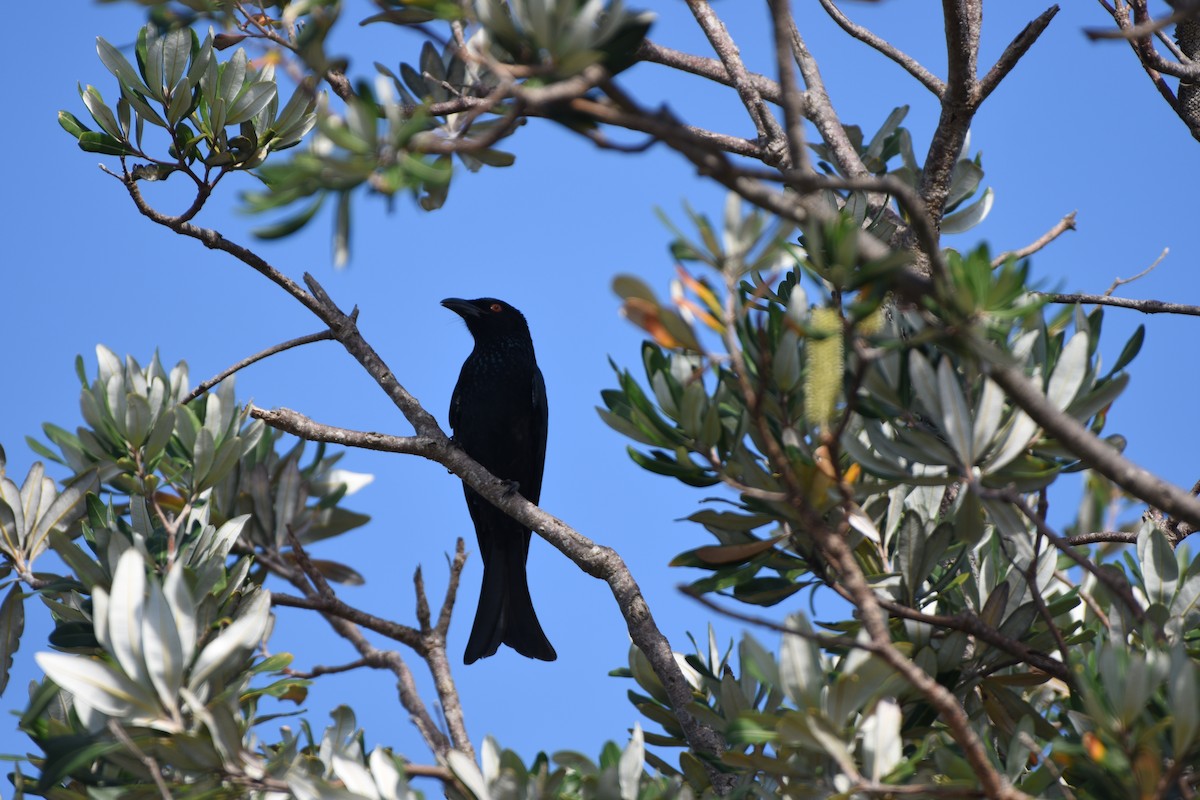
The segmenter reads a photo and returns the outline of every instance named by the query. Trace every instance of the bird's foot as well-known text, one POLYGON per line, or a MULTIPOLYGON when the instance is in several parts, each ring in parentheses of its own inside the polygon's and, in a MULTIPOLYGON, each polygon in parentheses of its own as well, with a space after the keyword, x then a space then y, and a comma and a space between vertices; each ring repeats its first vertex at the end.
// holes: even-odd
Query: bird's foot
POLYGON ((500 481, 505 485, 505 496, 508 497, 518 493, 520 489, 520 482, 513 480, 504 480, 500 481))

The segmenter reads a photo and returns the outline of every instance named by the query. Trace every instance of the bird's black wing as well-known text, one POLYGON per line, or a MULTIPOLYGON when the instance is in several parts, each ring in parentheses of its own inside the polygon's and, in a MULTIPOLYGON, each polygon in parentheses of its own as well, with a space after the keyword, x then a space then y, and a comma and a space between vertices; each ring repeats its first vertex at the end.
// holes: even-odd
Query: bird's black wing
POLYGON ((541 371, 535 365, 533 374, 532 389, 531 422, 530 428, 532 437, 531 446, 533 456, 530 471, 528 491, 522 491, 523 495, 535 504, 539 502, 543 476, 548 430, 548 406, 546 389, 541 371))

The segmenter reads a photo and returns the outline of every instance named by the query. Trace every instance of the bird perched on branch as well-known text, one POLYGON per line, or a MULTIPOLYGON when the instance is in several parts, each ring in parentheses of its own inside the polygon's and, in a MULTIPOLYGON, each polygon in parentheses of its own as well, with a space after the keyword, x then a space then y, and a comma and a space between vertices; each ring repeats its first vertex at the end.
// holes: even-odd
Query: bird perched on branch
MULTIPOLYGON (((474 349, 465 361, 452 396, 449 417, 455 443, 498 478, 512 482, 514 489, 535 505, 539 501, 546 448, 548 411, 544 380, 537 365, 527 321, 519 311, 501 300, 486 298, 470 300, 447 298, 441 304, 462 317, 474 339, 474 349)), ((479 602, 464 657, 466 665, 495 653, 502 642, 528 658, 552 661, 557 657, 534 612, 525 569, 532 532, 464 484, 464 494, 477 536, 484 569, 479 602)))

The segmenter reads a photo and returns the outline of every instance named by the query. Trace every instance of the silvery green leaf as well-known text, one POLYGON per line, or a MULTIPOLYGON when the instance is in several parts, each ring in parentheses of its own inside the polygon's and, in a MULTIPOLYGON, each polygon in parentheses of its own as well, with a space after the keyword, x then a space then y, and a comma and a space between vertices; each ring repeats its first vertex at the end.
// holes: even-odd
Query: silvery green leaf
POLYGON ((941 226, 941 233, 946 234, 961 233, 981 223, 989 213, 994 202, 994 190, 989 187, 984 192, 980 199, 961 210, 947 216, 943 220, 941 226))
POLYGON ((778 388, 785 392, 793 390, 799 382, 801 373, 800 358, 800 347, 798 335, 794 330, 785 330, 779 340, 772 363, 773 377, 778 388))
POLYGON ((21 491, 10 478, 0 478, 0 546, 14 558, 18 552, 23 551, 29 525, 35 524, 36 520, 26 521, 21 491))
POLYGON ((501 754, 499 745, 493 736, 487 735, 480 749, 480 767, 485 780, 489 785, 494 781, 499 778, 501 770, 501 754))
POLYGON ((234 54, 232 58, 222 66, 218 86, 218 92, 217 99, 223 100, 228 104, 233 102, 241 90, 245 80, 248 59, 244 49, 239 48, 234 54))
POLYGON ((0 606, 0 695, 2 695, 8 683, 14 655, 20 645, 20 640, 24 630, 25 617, 24 612, 24 597, 19 583, 13 583, 0 606))
POLYGON ((107 715, 121 719, 138 714, 154 716, 158 711, 156 702, 146 686, 134 682, 113 667, 95 658, 58 653, 39 652, 34 657, 36 662, 51 680, 93 708, 107 715))
POLYGON ((184 76, 186 67, 191 54, 191 47, 193 34, 190 28, 180 27, 171 31, 164 37, 163 48, 163 71, 162 78, 164 87, 174 87, 184 76))
POLYGON ((454 775, 475 800, 491 800, 491 796, 483 776, 475 762, 461 751, 451 749, 445 756, 447 765, 454 775))
POLYGON ((862 748, 865 776, 877 784, 903 760, 901 730, 902 715, 899 704, 892 698, 884 698, 877 703, 872 713, 864 719, 861 727, 862 739, 862 748))
POLYGON ((124 56, 113 46, 101 37, 97 37, 97 52, 104 66, 124 85, 144 95, 148 95, 149 91, 136 71, 124 56))
POLYGON ((1176 754, 1185 754, 1200 735, 1200 674, 1195 663, 1181 644, 1176 644, 1171 653, 1171 664, 1168 681, 1168 699, 1172 718, 1171 727, 1173 748, 1176 754))
POLYGON ((90 85, 86 87, 80 87, 79 92, 84 103, 92 117, 103 131, 119 141, 123 141, 123 135, 116 117, 113 112, 104 102, 98 90, 90 85))
POLYGON ((1048 400, 1059 410, 1066 409, 1075 397, 1084 381, 1088 368, 1088 334, 1084 331, 1077 331, 1065 344, 1052 374, 1049 379, 1046 394, 1048 400))
POLYGON ((975 193, 984 175, 982 168, 970 160, 959 160, 955 165, 952 172, 951 185, 945 204, 946 209, 951 209, 975 193))
POLYGON ((982 503, 998 534, 1015 549, 1015 557, 1027 563, 1033 558, 1033 537, 1023 516, 1010 503, 983 497, 982 503))
POLYGON ((214 61, 213 54, 213 39, 211 31, 200 46, 188 69, 185 79, 190 87, 196 87, 201 81, 214 61))
POLYGON ((1128 385, 1130 377, 1128 373, 1122 373, 1105 382, 1093 391, 1083 393, 1077 396, 1066 409, 1066 413, 1078 420, 1083 421, 1087 420, 1113 403, 1128 385))
POLYGON ((872 445, 865 443, 856 435, 848 430, 842 437, 841 445, 854 462, 870 473, 894 481, 901 481, 909 479, 910 473, 907 468, 896 462, 882 459, 877 454, 872 445))
POLYGON ((949 358, 943 357, 938 365, 937 374, 938 396, 943 414, 941 426, 947 438, 961 461, 960 466, 968 471, 975 459, 975 454, 972 448, 972 422, 966 400, 949 358))
POLYGON ((801 710, 820 707, 822 691, 825 686, 825 675, 819 650, 813 641, 800 634, 812 634, 812 629, 806 617, 798 612, 788 616, 787 627, 802 633, 785 633, 782 637, 779 667, 782 688, 787 696, 801 710))
MULTIPOLYGON (((834 681, 823 698, 828 720, 836 727, 842 726, 873 697, 886 693, 895 674, 891 667, 878 658, 859 648, 852 648, 835 669, 834 681)), ((858 636, 864 639, 868 636, 863 630, 858 636)))
POLYGON ((172 87, 169 104, 167 110, 167 121, 173 128, 182 120, 192 104, 192 92, 185 75, 172 87))
POLYGON ((393 758, 381 747, 377 746, 370 754, 368 762, 374 782, 382 800, 408 800, 409 793, 407 781, 397 767, 393 758))
POLYGON ((142 631, 145 588, 145 561, 135 548, 131 548, 123 552, 115 569, 109 598, 108 619, 108 633, 111 651, 126 674, 140 685, 148 685, 149 679, 143 655, 142 631))
POLYGON ((1001 430, 999 436, 1004 444, 985 459, 980 466, 981 471, 985 473, 998 471, 1026 451, 1039 428, 1036 422, 1023 411, 1016 408, 1011 417, 1001 430))
POLYGON ((1170 605, 1177 589, 1179 577, 1179 567, 1170 544, 1161 530, 1150 521, 1142 525, 1137 541, 1137 552, 1148 598, 1152 602, 1170 605))
POLYGON ((808 301, 806 293, 799 284, 793 287, 788 299, 787 309, 786 313, 789 320, 797 326, 802 326, 808 321, 809 315, 808 301))
POLYGON ((639 724, 635 722, 630 741, 622 753, 618 765, 618 781, 622 800, 638 800, 641 778, 644 772, 645 759, 644 740, 643 732, 639 724))
POLYGON ((229 110, 226 121, 226 125, 238 124, 251 119, 277 96, 277 88, 274 83, 258 82, 249 86, 240 95, 229 110))
POLYGON ((145 441, 149 433, 152 420, 152 412, 146 397, 138 394, 130 393, 125 397, 124 424, 124 435, 129 445, 135 448, 140 448, 145 441))
POLYGON ((202 486, 212 467, 215 456, 215 448, 214 437, 206 426, 197 432, 195 446, 193 450, 192 485, 194 490, 202 486))
POLYGON ((197 605, 187 585, 182 564, 177 560, 168 571, 162 586, 163 597, 169 609, 181 648, 181 660, 184 665, 189 664, 194 654, 197 636, 197 628, 195 616, 197 605))
POLYGON ((111 642, 108 634, 108 622, 109 594, 107 590, 98 585, 92 587, 92 606, 93 632, 98 643, 107 651, 112 652, 111 642))
POLYGON ((363 764, 335 753, 330 761, 333 774, 339 779, 347 790, 357 796, 374 800, 381 800, 370 772, 363 764))
POLYGON ((915 394, 918 400, 933 419, 943 419, 943 413, 940 402, 940 395, 936 378, 932 367, 923 354, 918 351, 914 351, 909 354, 909 372, 915 394))
POLYGON ((72 478, 69 482, 40 516, 34 528, 28 535, 26 541, 26 559, 31 562, 35 559, 46 549, 50 532, 55 529, 66 533, 85 512, 87 494, 99 490, 99 480, 94 470, 89 470, 72 478))
POLYGON ((143 120, 151 123, 160 127, 167 128, 168 124, 158 112, 137 94, 135 92, 122 90, 122 98, 129 103, 137 115, 139 122, 143 120))
POLYGON ((148 593, 142 618, 141 639, 144 661, 152 684, 164 709, 176 709, 177 697, 186 663, 180 633, 177 629, 174 615, 157 580, 152 579, 148 582, 148 593))
POLYGON ((260 589, 240 611, 238 617, 215 638, 207 644, 197 657, 188 682, 188 688, 196 692, 219 668, 229 665, 252 651, 260 642, 268 624, 270 612, 270 592, 260 589))
POLYGON ((49 544, 68 567, 85 587, 102 587, 108 583, 108 574, 95 560, 80 547, 63 533, 58 531, 51 531, 49 544))
POLYGON ((972 451, 976 458, 986 452, 1002 422, 1005 400, 1004 392, 989 378, 985 377, 976 410, 972 432, 972 451))

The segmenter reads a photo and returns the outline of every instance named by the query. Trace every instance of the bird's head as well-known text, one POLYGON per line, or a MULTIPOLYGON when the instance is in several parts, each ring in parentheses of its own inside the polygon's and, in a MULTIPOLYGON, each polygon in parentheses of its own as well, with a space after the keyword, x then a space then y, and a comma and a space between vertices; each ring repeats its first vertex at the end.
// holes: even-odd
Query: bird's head
POLYGON ((480 298, 469 300, 457 298, 445 298, 440 304, 461 316, 475 339, 497 339, 515 336, 529 339, 529 330, 525 318, 518 310, 504 301, 493 298, 480 298))

